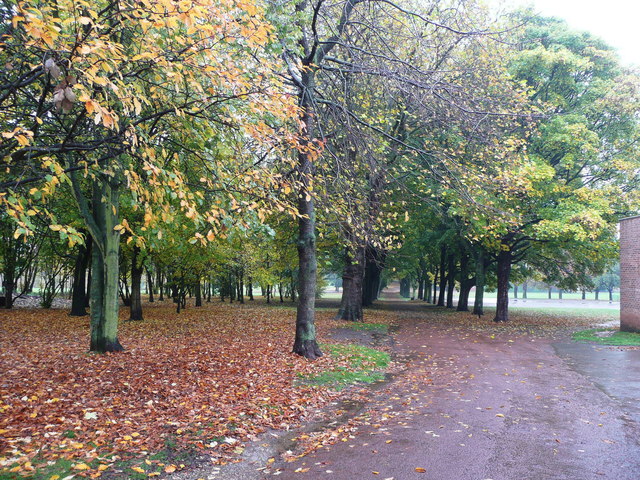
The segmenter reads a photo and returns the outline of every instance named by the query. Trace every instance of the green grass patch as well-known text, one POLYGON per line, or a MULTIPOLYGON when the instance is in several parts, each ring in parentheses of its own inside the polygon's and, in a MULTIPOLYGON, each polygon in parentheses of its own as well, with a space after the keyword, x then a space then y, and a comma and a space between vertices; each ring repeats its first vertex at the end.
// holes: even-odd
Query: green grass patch
POLYGON ((596 329, 592 329, 580 331, 573 334, 572 338, 577 341, 582 342, 598 343, 603 345, 622 346, 640 346, 640 333, 622 332, 616 329, 606 328, 598 328, 596 329), (597 335, 601 332, 606 334, 604 335, 597 335))
POLYGON ((327 353, 344 361, 347 365, 309 377, 303 377, 302 382, 329 386, 338 391, 353 383, 373 383, 385 379, 383 370, 390 364, 390 357, 388 353, 361 345, 323 344, 322 349, 327 353))
POLYGON ((389 327, 385 324, 365 323, 355 322, 351 322, 343 326, 353 330, 363 331, 367 331, 384 334, 388 333, 389 327))
MULTIPOLYGON (((509 305, 509 312, 516 312, 524 314, 532 314, 553 317, 572 317, 595 318, 609 319, 613 320, 619 318, 619 309, 597 308, 587 308, 545 307, 528 308, 526 307, 513 306, 509 305)), ((495 314, 495 307, 488 307, 484 309, 495 314)))

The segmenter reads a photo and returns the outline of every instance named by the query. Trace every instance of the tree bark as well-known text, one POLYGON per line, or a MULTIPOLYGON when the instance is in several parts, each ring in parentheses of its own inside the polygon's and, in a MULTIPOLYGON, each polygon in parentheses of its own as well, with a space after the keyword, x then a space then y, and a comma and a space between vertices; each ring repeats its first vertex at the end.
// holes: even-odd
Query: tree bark
POLYGON ((75 263, 74 269, 72 293, 72 302, 70 316, 87 316, 86 305, 86 278, 87 270, 91 257, 91 238, 88 234, 85 243, 86 244, 79 247, 75 263))
POLYGON ((201 278, 198 278, 195 285, 195 307, 202 307, 202 295, 201 282, 201 278))
POLYGON ((474 304, 472 313, 481 317, 484 313, 483 306, 484 291, 486 279, 486 266, 484 252, 482 248, 478 248, 476 256, 476 286, 474 304))
POLYGON ((386 254, 380 251, 371 245, 365 247, 364 256, 364 274, 362 290, 362 303, 363 307, 371 306, 375 300, 377 300, 380 289, 381 282, 382 266, 386 254))
POLYGON ((148 294, 150 303, 154 303, 154 287, 153 278, 148 268, 147 270, 146 268, 147 286, 148 294))
POLYGON ((497 294, 496 315, 493 322, 508 322, 509 282, 511 268, 512 252, 508 250, 501 249, 497 259, 497 294))
POLYGON ((130 306, 130 320, 135 321, 139 321, 143 320, 143 314, 141 294, 141 282, 144 269, 140 262, 139 256, 140 250, 138 246, 133 247, 131 266, 131 283, 130 306))
POLYGON ((446 245, 442 245, 440 255, 440 266, 439 268, 440 272, 440 276, 439 293, 438 297, 437 306, 445 306, 446 284, 446 267, 447 249, 446 245))
POLYGON ((119 191, 117 186, 109 184, 107 180, 101 180, 98 185, 94 185, 93 200, 92 204, 95 224, 98 228, 93 229, 92 235, 97 234, 99 238, 94 238, 94 246, 92 254, 91 319, 91 339, 90 350, 100 353, 122 351, 123 348, 117 337, 119 302, 118 304, 119 274, 119 257, 120 235, 114 228, 118 225, 119 203, 119 191))
POLYGON ((468 278, 469 272, 469 255, 465 253, 461 256, 460 263, 460 291, 457 308, 457 311, 468 311, 468 298, 471 289, 475 283, 475 278, 471 279, 468 278))
POLYGON ((455 286, 456 264, 456 257, 454 253, 451 253, 448 257, 448 263, 447 286, 447 291, 446 308, 453 308, 453 297, 455 286))
MULTIPOLYGON (((315 303, 317 264, 316 252, 315 215, 314 200, 311 193, 313 178, 313 166, 309 151, 303 148, 297 154, 297 169, 299 186, 298 193, 298 210, 299 214, 297 247, 299 264, 298 277, 299 294, 296 318, 296 331, 293 348, 293 352, 312 360, 318 358, 322 353, 316 339, 315 318, 315 303)), ((314 135, 313 98, 315 75, 312 65, 309 70, 302 73, 302 84, 305 88, 300 91, 299 103, 303 110, 301 121, 306 128, 307 141, 311 141, 314 135)))
POLYGON ((343 275, 343 289, 340 308, 336 318, 349 321, 359 322, 363 321, 363 297, 364 261, 365 256, 363 247, 356 247, 355 251, 352 256, 348 251, 345 254, 346 259, 345 268, 343 275))

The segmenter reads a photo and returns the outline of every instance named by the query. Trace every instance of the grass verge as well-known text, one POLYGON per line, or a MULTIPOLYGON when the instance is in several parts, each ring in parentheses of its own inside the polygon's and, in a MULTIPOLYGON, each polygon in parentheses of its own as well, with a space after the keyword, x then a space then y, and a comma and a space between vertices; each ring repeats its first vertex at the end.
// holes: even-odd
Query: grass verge
POLYGON ((303 383, 307 383, 328 386, 338 391, 354 383, 373 383, 384 379, 384 369, 390 364, 390 357, 388 353, 361 345, 329 344, 322 344, 322 349, 327 353, 340 359, 340 365, 336 368, 319 373, 315 375, 301 377, 303 383))
POLYGON ((384 334, 388 333, 389 326, 385 324, 367 323, 352 322, 348 324, 345 324, 345 328, 348 328, 353 330, 374 332, 384 334))
POLYGON ((640 334, 638 333, 622 332, 618 330, 609 328, 599 328, 593 329, 579 331, 573 334, 572 337, 575 341, 584 342, 596 343, 604 345, 621 346, 640 346, 640 334))

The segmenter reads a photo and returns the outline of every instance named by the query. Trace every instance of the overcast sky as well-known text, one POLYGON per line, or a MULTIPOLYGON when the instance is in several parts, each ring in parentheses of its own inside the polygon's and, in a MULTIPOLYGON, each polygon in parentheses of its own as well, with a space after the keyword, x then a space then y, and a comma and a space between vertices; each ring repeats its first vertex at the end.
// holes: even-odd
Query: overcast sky
POLYGON ((491 5, 499 4, 508 9, 516 6, 531 5, 539 13, 545 16, 552 16, 564 19, 574 29, 589 31, 598 36, 617 49, 623 64, 640 66, 640 0, 484 0, 491 5))

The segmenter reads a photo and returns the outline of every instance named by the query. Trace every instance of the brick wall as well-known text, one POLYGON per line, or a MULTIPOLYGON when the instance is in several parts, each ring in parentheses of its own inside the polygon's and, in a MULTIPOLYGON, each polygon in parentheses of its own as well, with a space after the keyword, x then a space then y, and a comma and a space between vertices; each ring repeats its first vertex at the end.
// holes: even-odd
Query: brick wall
POLYGON ((621 250, 620 254, 621 278, 620 289, 621 327, 621 331, 640 332, 640 216, 624 219, 620 223, 620 244, 621 250))

